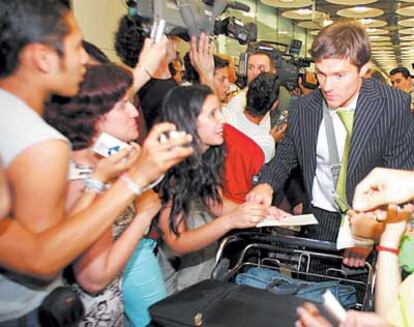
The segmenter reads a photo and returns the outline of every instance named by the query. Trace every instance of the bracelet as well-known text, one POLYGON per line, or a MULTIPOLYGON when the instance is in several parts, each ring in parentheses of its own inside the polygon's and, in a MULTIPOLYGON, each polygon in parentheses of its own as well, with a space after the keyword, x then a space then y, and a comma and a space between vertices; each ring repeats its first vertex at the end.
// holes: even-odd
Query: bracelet
POLYGON ((143 193, 143 189, 136 183, 131 179, 127 173, 122 173, 124 174, 121 174, 120 178, 128 187, 137 197, 143 193))
POLYGON ((400 251, 399 248, 393 248, 380 245, 377 245, 376 247, 376 251, 378 252, 383 251, 392 253, 396 255, 398 255, 400 251))
POLYGON ((87 192, 91 192, 100 193, 104 191, 105 189, 105 185, 102 181, 95 179, 91 178, 88 178, 84 179, 84 190, 87 192))
POLYGON ((146 67, 140 64, 138 64, 137 67, 142 69, 150 78, 154 78, 153 77, 152 75, 146 67))

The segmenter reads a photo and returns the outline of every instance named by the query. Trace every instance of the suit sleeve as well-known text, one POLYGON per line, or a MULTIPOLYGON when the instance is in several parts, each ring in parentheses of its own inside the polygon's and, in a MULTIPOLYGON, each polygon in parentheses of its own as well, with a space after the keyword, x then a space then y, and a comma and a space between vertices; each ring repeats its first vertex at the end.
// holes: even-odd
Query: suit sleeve
POLYGON ((414 116, 410 109, 411 101, 410 97, 404 95, 404 97, 397 97, 395 105, 391 108, 392 118, 389 138, 383 160, 384 160, 384 167, 399 169, 406 169, 410 170, 414 169, 414 116))
POLYGON ((299 106, 297 105, 290 110, 288 118, 288 128, 286 134, 278 145, 276 151, 274 158, 261 169, 259 183, 267 183, 272 186, 273 190, 277 192, 283 189, 284 185, 292 170, 294 168, 298 165, 297 144, 299 141, 299 106))

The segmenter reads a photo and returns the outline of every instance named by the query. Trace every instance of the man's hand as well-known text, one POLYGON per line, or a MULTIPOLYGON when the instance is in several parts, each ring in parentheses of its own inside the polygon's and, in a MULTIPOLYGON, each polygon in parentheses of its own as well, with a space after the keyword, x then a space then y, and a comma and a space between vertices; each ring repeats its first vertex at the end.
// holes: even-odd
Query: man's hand
POLYGON ((302 306, 297 308, 297 312, 299 316, 299 320, 296 321, 295 326, 298 327, 333 327, 320 313, 317 307, 313 304, 309 302, 305 302, 302 306))
POLYGON ((365 261, 371 251, 372 250, 368 248, 356 247, 351 247, 353 248, 348 248, 344 250, 344 255, 343 264, 349 267, 356 268, 360 268, 364 267, 365 263, 365 261))
POLYGON ((214 88, 214 84, 213 80, 214 76, 214 60, 213 56, 214 52, 214 45, 209 39, 208 35, 202 32, 198 40, 193 36, 190 43, 190 59, 193 66, 199 74, 201 84, 204 84, 214 88))
POLYGON ((353 235, 357 237, 373 240, 377 242, 379 239, 384 229, 384 222, 378 222, 376 213, 372 211, 364 213, 358 213, 352 210, 348 210, 348 214, 351 230, 353 235))
POLYGON ((193 154, 193 148, 191 147, 192 137, 190 134, 184 133, 173 138, 169 138, 164 142, 160 142, 160 136, 176 129, 174 125, 170 123, 161 123, 153 126, 148 136, 144 142, 137 160, 129 172, 131 177, 142 187, 154 181, 167 171, 171 167, 193 154))
POLYGON ((259 184, 252 189, 246 196, 246 201, 250 202, 254 202, 259 204, 263 204, 269 207, 271 206, 273 195, 273 190, 269 184, 263 183, 259 184))
POLYGON ((140 147, 138 144, 131 142, 129 148, 125 148, 120 150, 120 152, 114 154, 106 158, 103 158, 97 162, 93 175, 93 178, 105 183, 113 178, 118 177, 121 173, 125 171, 131 167, 138 157, 140 152, 140 147))
POLYGON ((382 168, 375 168, 367 177, 360 182, 356 188, 353 201, 353 208, 358 211, 364 211, 371 210, 382 205, 391 204, 398 204, 407 202, 414 198, 414 171, 409 171, 397 170, 382 168))
POLYGON ((283 124, 279 126, 274 126, 271 130, 271 134, 274 139, 276 143, 278 143, 282 140, 286 133, 288 126, 286 123, 283 124))
POLYGON ((144 40, 144 46, 139 55, 138 66, 144 67, 152 77, 157 70, 160 64, 167 56, 167 48, 169 44, 169 41, 167 37, 163 36, 160 43, 154 43, 152 39, 148 38, 144 40))

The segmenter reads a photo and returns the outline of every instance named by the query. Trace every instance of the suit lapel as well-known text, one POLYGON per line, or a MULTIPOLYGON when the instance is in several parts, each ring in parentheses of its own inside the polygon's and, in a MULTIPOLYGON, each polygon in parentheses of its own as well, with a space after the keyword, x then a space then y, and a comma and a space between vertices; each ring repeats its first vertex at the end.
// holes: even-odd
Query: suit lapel
POLYGON ((303 106, 300 117, 301 121, 301 127, 300 131, 301 135, 301 141, 303 152, 303 169, 305 181, 308 189, 310 195, 312 191, 312 186, 316 170, 316 156, 317 144, 319 129, 323 117, 322 104, 322 96, 319 90, 318 92, 304 108, 303 106))
POLYGON ((354 173, 358 165, 358 163, 366 144, 370 137, 375 125, 382 114, 383 109, 383 105, 380 104, 382 100, 382 96, 379 92, 374 82, 370 80, 364 80, 359 94, 355 111, 354 123, 347 169, 347 185, 351 186, 347 188, 347 194, 349 199, 351 189, 353 188, 354 182, 353 184, 354 173))

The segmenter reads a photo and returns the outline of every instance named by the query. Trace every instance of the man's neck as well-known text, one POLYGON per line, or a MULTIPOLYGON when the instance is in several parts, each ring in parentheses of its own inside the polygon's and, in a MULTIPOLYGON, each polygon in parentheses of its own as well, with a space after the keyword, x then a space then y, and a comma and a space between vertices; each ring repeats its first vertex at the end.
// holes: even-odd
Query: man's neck
POLYGON ((244 111, 244 114, 247 119, 251 122, 257 125, 260 125, 261 121, 262 121, 263 117, 254 116, 249 113, 246 111, 244 111))
POLYGON ((152 77, 158 79, 168 79, 172 78, 172 76, 168 66, 168 62, 165 60, 163 60, 160 64, 158 68, 155 72, 152 77))
POLYGON ((44 104, 49 97, 49 93, 40 83, 34 82, 34 78, 26 78, 23 76, 14 76, 13 76, 2 79, 0 79, 0 88, 1 88, 14 95, 27 104, 29 107, 40 115, 42 115, 44 110, 44 104))

